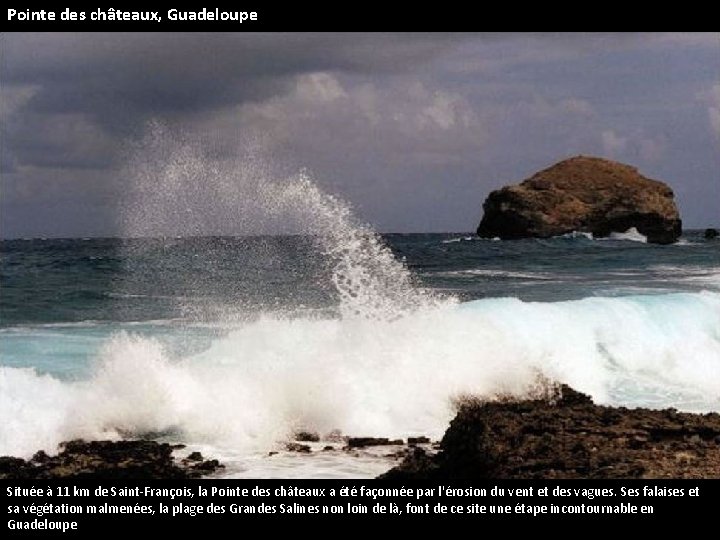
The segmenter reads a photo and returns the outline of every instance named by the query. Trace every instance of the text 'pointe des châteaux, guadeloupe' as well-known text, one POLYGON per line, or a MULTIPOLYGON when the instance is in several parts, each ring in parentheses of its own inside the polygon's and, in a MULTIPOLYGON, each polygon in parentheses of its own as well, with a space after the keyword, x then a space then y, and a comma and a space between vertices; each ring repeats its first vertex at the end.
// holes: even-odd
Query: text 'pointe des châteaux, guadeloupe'
POLYGON ((109 22, 135 21, 142 22, 160 22, 164 20, 172 22, 234 22, 258 21, 258 13, 253 11, 228 11, 204 8, 198 11, 173 9, 167 10, 164 16, 158 11, 127 11, 111 8, 105 10, 99 8, 88 12, 84 11, 73 11, 66 9, 61 12, 49 10, 20 10, 9 8, 7 12, 7 20, 19 22, 52 21, 80 21, 109 22))

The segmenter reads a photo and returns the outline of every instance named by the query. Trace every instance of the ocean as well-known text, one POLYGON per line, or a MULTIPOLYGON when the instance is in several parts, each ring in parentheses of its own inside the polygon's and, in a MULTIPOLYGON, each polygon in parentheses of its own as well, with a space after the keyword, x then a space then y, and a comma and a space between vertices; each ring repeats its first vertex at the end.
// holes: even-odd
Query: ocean
POLYGON ((181 443, 225 462, 228 477, 374 477, 394 464, 380 453, 315 452, 304 456, 280 451, 297 430, 315 431, 324 437, 313 449, 324 447, 332 434, 397 438, 418 435, 441 438, 460 398, 529 394, 546 380, 565 382, 604 404, 674 408, 695 412, 720 411, 720 241, 703 239, 701 231, 687 231, 675 245, 650 245, 634 230, 601 240, 579 233, 556 238, 507 241, 479 239, 470 233, 424 234, 377 234, 353 217, 350 208, 304 181, 301 192, 311 194, 314 222, 299 234, 141 238, 16 239, 0 241, 0 455, 30 456, 40 448, 52 453, 62 440, 147 437, 181 443))

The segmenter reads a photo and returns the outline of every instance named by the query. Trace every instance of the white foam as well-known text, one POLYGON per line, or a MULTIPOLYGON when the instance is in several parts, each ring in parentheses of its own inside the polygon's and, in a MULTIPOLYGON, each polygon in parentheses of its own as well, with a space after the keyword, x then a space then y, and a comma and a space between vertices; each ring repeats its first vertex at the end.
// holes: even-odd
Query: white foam
POLYGON ((572 231, 572 232, 561 235, 555 238, 583 238, 587 239, 592 240, 594 239, 593 234, 589 232, 577 231, 572 231))
POLYGON ((392 321, 362 318, 289 320, 267 317, 247 324, 214 342, 204 353, 186 358, 171 358, 155 340, 119 333, 101 350, 93 376, 85 382, 63 383, 25 369, 0 369, 0 452, 25 456, 41 448, 51 451, 58 442, 75 437, 100 438, 162 432, 171 433, 183 441, 226 447, 245 454, 267 450, 298 427, 326 432, 336 428, 353 435, 402 436, 419 433, 440 436, 452 414, 451 399, 461 394, 491 395, 501 391, 521 394, 534 385, 538 374, 566 382, 604 402, 613 402, 628 384, 642 382, 648 394, 635 396, 635 403, 682 407, 685 402, 704 410, 720 409, 720 294, 700 293, 616 298, 597 298, 555 303, 528 303, 513 299, 493 299, 417 311, 392 321))
POLYGON ((474 241, 483 241, 488 239, 474 236, 463 236, 461 237, 456 237, 444 240, 442 240, 442 243, 445 244, 474 241))
POLYGON ((612 240, 621 241, 630 241, 634 242, 647 243, 647 236, 640 234, 636 227, 630 227, 627 231, 623 232, 612 232, 608 238, 608 239, 612 240))
POLYGON ((632 227, 624 232, 613 232, 607 237, 595 238, 593 234, 589 232, 578 231, 574 231, 554 237, 555 238, 568 238, 570 239, 583 238, 591 240, 597 240, 632 241, 636 242, 647 243, 647 237, 638 232, 637 227, 632 227))
POLYGON ((16 455, 28 457, 41 448, 53 452, 66 433, 65 424, 76 395, 72 386, 61 382, 49 376, 38 376, 33 369, 0 367, 0 455, 16 455))
POLYGON ((536 280, 553 280, 558 278, 548 273, 534 272, 524 272, 494 269, 486 269, 478 268, 476 269, 470 269, 431 273, 435 276, 460 277, 471 277, 476 276, 487 277, 514 278, 536 280))

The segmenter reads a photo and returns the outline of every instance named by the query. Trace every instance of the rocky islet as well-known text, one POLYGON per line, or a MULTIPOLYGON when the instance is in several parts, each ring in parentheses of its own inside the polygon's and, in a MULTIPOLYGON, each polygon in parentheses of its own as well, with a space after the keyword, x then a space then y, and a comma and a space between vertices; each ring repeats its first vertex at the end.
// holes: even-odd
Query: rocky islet
POLYGON ((614 232, 621 233, 634 228, 652 243, 667 244, 676 242, 682 231, 682 224, 672 190, 667 184, 641 176, 636 167, 605 159, 587 156, 578 156, 558 162, 517 185, 510 185, 491 192, 483 204, 484 214, 476 232, 480 237, 514 239, 535 237, 546 238, 574 232, 590 233, 597 237, 606 237, 614 232))

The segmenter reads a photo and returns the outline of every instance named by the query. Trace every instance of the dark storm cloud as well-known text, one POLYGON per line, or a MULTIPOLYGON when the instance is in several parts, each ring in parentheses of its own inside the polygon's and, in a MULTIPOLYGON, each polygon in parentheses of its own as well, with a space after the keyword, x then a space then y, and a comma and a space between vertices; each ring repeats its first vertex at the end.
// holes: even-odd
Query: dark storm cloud
POLYGON ((306 72, 330 70, 360 73, 401 72, 429 60, 467 37, 446 35, 377 35, 291 34, 286 35, 210 34, 114 34, 9 34, 2 38, 4 50, 1 77, 5 88, 26 88, 29 95, 12 109, 15 114, 3 114, 3 134, 7 143, 3 150, 3 165, 7 170, 14 165, 92 168, 110 166, 115 158, 109 137, 121 138, 142 128, 147 118, 175 118, 253 101, 262 101, 289 91, 295 76, 306 72))
POLYGON ((127 181, 121 171, 129 142, 139 138, 153 119, 207 146, 214 159, 232 159, 243 139, 259 140, 267 153, 296 167, 309 167, 325 187, 351 200, 364 216, 383 230, 469 230, 476 224, 482 199, 492 187, 521 178, 566 156, 585 152, 636 164, 644 173, 673 183, 687 224, 703 226, 717 220, 720 114, 720 84, 717 79, 718 35, 676 34, 565 34, 463 35, 429 34, 8 34, 1 36, 0 95, 2 198, 2 235, 47 234, 117 234, 114 206, 127 181))
POLYGON ((268 98, 286 91, 291 78, 298 74, 312 71, 381 72, 402 72, 430 59, 451 45, 466 38, 458 36, 390 35, 336 35, 330 34, 252 35, 238 34, 144 34, 12 35, 5 38, 5 59, 3 79, 6 84, 31 84, 39 87, 26 106, 34 111, 50 113, 82 112, 91 114, 103 123, 121 122, 125 113, 162 114, 172 112, 198 112, 227 105, 268 98))

